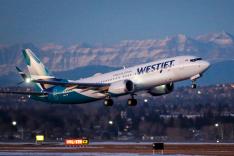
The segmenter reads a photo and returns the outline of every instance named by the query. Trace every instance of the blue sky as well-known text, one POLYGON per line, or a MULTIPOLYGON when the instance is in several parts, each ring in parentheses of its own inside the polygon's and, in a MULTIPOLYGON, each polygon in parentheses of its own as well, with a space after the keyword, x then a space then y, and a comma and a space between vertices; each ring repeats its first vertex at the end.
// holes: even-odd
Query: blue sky
POLYGON ((39 44, 44 43, 72 44, 81 42, 94 43, 115 43, 121 40, 151 39, 160 38, 181 33, 191 36, 213 32, 225 31, 234 34, 234 0, 144 0, 70 0, 0 0, 0 44, 8 44, 30 42, 39 44))

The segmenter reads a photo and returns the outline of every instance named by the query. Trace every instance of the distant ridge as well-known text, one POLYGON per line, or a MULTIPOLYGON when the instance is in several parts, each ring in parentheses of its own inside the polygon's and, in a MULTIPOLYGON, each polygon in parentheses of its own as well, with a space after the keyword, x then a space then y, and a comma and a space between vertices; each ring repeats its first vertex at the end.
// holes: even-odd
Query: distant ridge
POLYGON ((225 32, 220 32, 214 33, 200 35, 196 37, 191 37, 181 34, 166 37, 162 39, 131 40, 125 40, 110 46, 104 45, 92 45, 84 43, 67 46, 55 44, 45 44, 39 47, 31 43, 10 45, 0 45, 0 69, 1 75, 7 74, 11 71, 14 71, 14 66, 18 66, 22 67, 26 65, 23 61, 21 52, 23 48, 31 48, 41 59, 51 71, 65 71, 75 69, 82 66, 99 65, 116 67, 125 66, 130 66, 157 60, 161 58, 183 55, 195 55, 209 60, 218 59, 234 59, 234 39, 232 34, 225 32))

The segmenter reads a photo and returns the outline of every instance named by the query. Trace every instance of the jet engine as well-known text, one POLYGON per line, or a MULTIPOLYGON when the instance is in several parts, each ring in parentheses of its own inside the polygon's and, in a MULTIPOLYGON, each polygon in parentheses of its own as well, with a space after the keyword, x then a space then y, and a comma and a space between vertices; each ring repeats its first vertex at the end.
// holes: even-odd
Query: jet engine
POLYGON ((129 93, 134 92, 135 88, 133 82, 129 80, 121 80, 123 81, 118 81, 111 84, 108 91, 109 93, 119 95, 129 93))
POLYGON ((174 87, 174 84, 172 83, 168 83, 168 84, 157 86, 153 88, 152 88, 147 92, 149 93, 153 96, 159 96, 165 94, 167 94, 173 91, 174 87))

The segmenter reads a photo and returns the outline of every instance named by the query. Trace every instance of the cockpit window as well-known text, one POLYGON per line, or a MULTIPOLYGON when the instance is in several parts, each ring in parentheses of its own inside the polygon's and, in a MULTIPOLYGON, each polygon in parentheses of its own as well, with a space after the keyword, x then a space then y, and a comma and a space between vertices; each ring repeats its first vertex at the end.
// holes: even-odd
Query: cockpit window
POLYGON ((202 60, 202 58, 193 58, 195 59, 190 59, 190 62, 195 62, 199 60, 202 60))

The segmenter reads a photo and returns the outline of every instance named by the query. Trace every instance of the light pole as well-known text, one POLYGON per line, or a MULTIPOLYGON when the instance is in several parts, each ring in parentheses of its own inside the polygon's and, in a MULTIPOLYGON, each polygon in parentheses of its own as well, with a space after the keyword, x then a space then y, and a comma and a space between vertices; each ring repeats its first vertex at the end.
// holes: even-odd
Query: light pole
MULTIPOLYGON (((110 126, 114 125, 114 122, 111 120, 109 120, 108 123, 110 126)), ((117 124, 117 137, 119 137, 119 132, 120 134, 119 130, 119 126, 117 124)))
MULTIPOLYGON (((223 128, 221 123, 216 123, 213 125, 217 128, 220 138, 220 140, 223 140, 223 128)), ((216 141, 219 142, 219 140, 216 141)))
POLYGON ((15 121, 12 121, 11 125, 12 123, 12 126, 16 127, 17 132, 19 130, 19 132, 21 132, 21 138, 23 141, 24 135, 24 131, 23 127, 19 127, 19 129, 17 128, 17 121, 13 120, 15 121))

